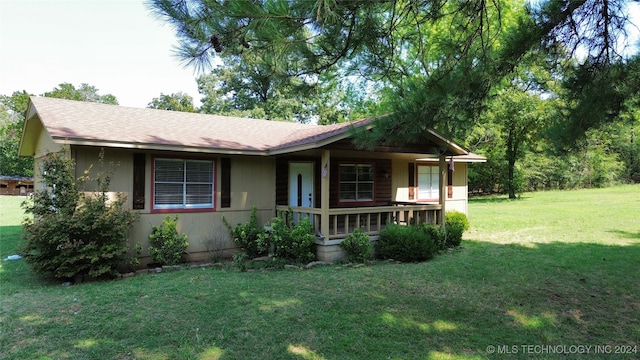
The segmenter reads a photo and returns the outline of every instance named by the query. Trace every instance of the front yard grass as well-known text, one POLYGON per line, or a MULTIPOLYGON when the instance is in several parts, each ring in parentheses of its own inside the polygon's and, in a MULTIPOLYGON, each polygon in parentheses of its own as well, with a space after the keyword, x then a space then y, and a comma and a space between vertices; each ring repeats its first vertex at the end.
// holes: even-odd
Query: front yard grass
MULTIPOLYGON (((210 268, 187 270, 69 286, 40 280, 22 260, 1 262, 0 275, 0 359, 377 359, 640 358, 640 185, 603 189, 525 194, 518 201, 499 197, 472 199, 469 205, 471 228, 465 235, 461 248, 444 253, 425 263, 409 264, 379 262, 363 267, 328 266, 305 270, 292 270, 243 272, 210 268)), ((14 253, 19 241, 21 218, 17 198, 0 197, 0 255, 3 259, 14 253)))

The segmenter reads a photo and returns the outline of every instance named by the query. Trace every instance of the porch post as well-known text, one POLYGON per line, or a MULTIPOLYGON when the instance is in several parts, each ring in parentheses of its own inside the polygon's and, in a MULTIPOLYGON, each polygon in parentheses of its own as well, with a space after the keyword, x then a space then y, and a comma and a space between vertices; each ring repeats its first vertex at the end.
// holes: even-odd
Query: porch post
POLYGON ((440 216, 439 214, 438 220, 443 228, 445 224, 445 203, 447 195, 447 179, 448 169, 445 155, 439 155, 439 182, 440 190, 439 199, 439 203, 441 206, 440 216))
POLYGON ((330 193, 330 150, 322 150, 321 161, 321 226, 320 230, 325 242, 329 240, 329 232, 330 226, 329 215, 330 201, 329 203, 330 193))

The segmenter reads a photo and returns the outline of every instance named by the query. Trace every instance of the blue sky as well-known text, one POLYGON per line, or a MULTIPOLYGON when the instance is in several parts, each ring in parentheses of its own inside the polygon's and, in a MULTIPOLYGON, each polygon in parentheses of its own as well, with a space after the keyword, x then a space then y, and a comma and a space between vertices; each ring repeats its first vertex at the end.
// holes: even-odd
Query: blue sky
POLYGON ((122 106, 145 107, 155 97, 182 91, 193 97, 195 104, 199 105, 200 96, 197 91, 196 76, 191 68, 185 69, 174 56, 173 49, 177 42, 174 32, 169 26, 153 18, 141 0, 0 0, 0 94, 9 95, 14 91, 25 90, 32 94, 39 95, 51 90, 59 84, 65 82, 78 86, 82 83, 87 83, 99 89, 99 94, 114 94, 122 106))

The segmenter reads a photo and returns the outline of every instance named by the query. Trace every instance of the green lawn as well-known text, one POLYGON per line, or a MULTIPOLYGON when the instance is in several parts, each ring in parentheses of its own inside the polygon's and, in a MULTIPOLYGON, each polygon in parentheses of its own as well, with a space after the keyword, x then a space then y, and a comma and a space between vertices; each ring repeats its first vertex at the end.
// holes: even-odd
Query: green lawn
MULTIPOLYGON (((362 267, 333 266, 306 270, 293 270, 244 272, 207 268, 133 277, 115 281, 67 286, 38 279, 21 260, 0 263, 0 359, 393 359, 640 358, 640 185, 590 190, 523 194, 521 199, 511 201, 503 197, 473 199, 470 203, 471 229, 465 234, 462 248, 447 252, 428 262, 415 264, 379 263, 362 267)), ((17 198, 0 197, 0 257, 13 254, 19 241, 21 218, 17 198)))

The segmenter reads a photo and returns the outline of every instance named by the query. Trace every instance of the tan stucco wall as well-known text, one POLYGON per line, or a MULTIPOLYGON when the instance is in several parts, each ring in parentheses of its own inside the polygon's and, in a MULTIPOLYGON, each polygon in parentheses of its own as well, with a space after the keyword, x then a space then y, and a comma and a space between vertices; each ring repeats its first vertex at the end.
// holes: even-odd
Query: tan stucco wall
POLYGON ((411 162, 407 160, 402 160, 394 159, 392 162, 392 201, 409 201, 408 178, 408 164, 411 162))
POLYGON ((37 143, 35 147, 35 157, 41 157, 46 155, 52 153, 58 152, 64 150, 68 150, 69 148, 68 146, 54 143, 50 136, 41 128, 40 134, 38 137, 37 143))
MULTIPOLYGON (((467 163, 460 163, 456 162, 453 174, 453 189, 452 198, 447 198, 445 206, 447 211, 454 210, 467 214, 467 199, 468 195, 467 172, 467 163)), ((411 161, 417 164, 421 164, 421 162, 398 159, 394 159, 392 163, 392 172, 393 176, 392 183, 392 187, 393 201, 409 201, 408 178, 408 165, 411 161)))
MULTIPOLYGON (((222 221, 223 215, 231 225, 248 222, 253 205, 257 207, 259 223, 264 224, 275 215, 275 159, 259 157, 231 157, 231 208, 220 208, 220 158, 214 155, 210 158, 216 161, 216 210, 205 212, 178 212, 178 231, 188 235, 189 246, 187 251, 193 261, 206 261, 214 257, 229 256, 231 251, 235 246, 229 235, 229 231, 222 221)), ((146 152, 145 173, 145 210, 137 210, 141 215, 140 220, 134 225, 130 235, 131 243, 140 242, 143 246, 143 257, 148 256, 148 237, 153 226, 158 226, 167 215, 174 217, 176 213, 153 213, 151 209, 151 176, 153 156, 168 156, 165 154, 146 152)), ((109 168, 108 163, 118 164, 114 171, 110 187, 111 193, 120 192, 127 196, 126 208, 132 208, 133 174, 133 155, 135 150, 105 149, 104 158, 104 172, 109 168)), ((98 159, 100 149, 89 147, 73 147, 72 153, 76 163, 76 176, 80 176, 93 164, 92 177, 100 170, 98 159)), ((97 188, 95 182, 89 182, 86 188, 90 190, 97 188)), ((149 259, 142 258, 143 263, 149 259)))
POLYGON ((445 205, 447 211, 455 210, 463 213, 468 214, 467 202, 468 198, 468 182, 467 175, 468 163, 454 163, 453 180, 453 189, 452 198, 448 198, 445 205))
POLYGON ((65 156, 70 156, 69 146, 54 143, 50 136, 44 130, 39 121, 35 123, 39 126, 39 134, 34 149, 34 191, 42 190, 43 185, 42 172, 42 166, 43 157, 49 154, 64 151, 65 156))

